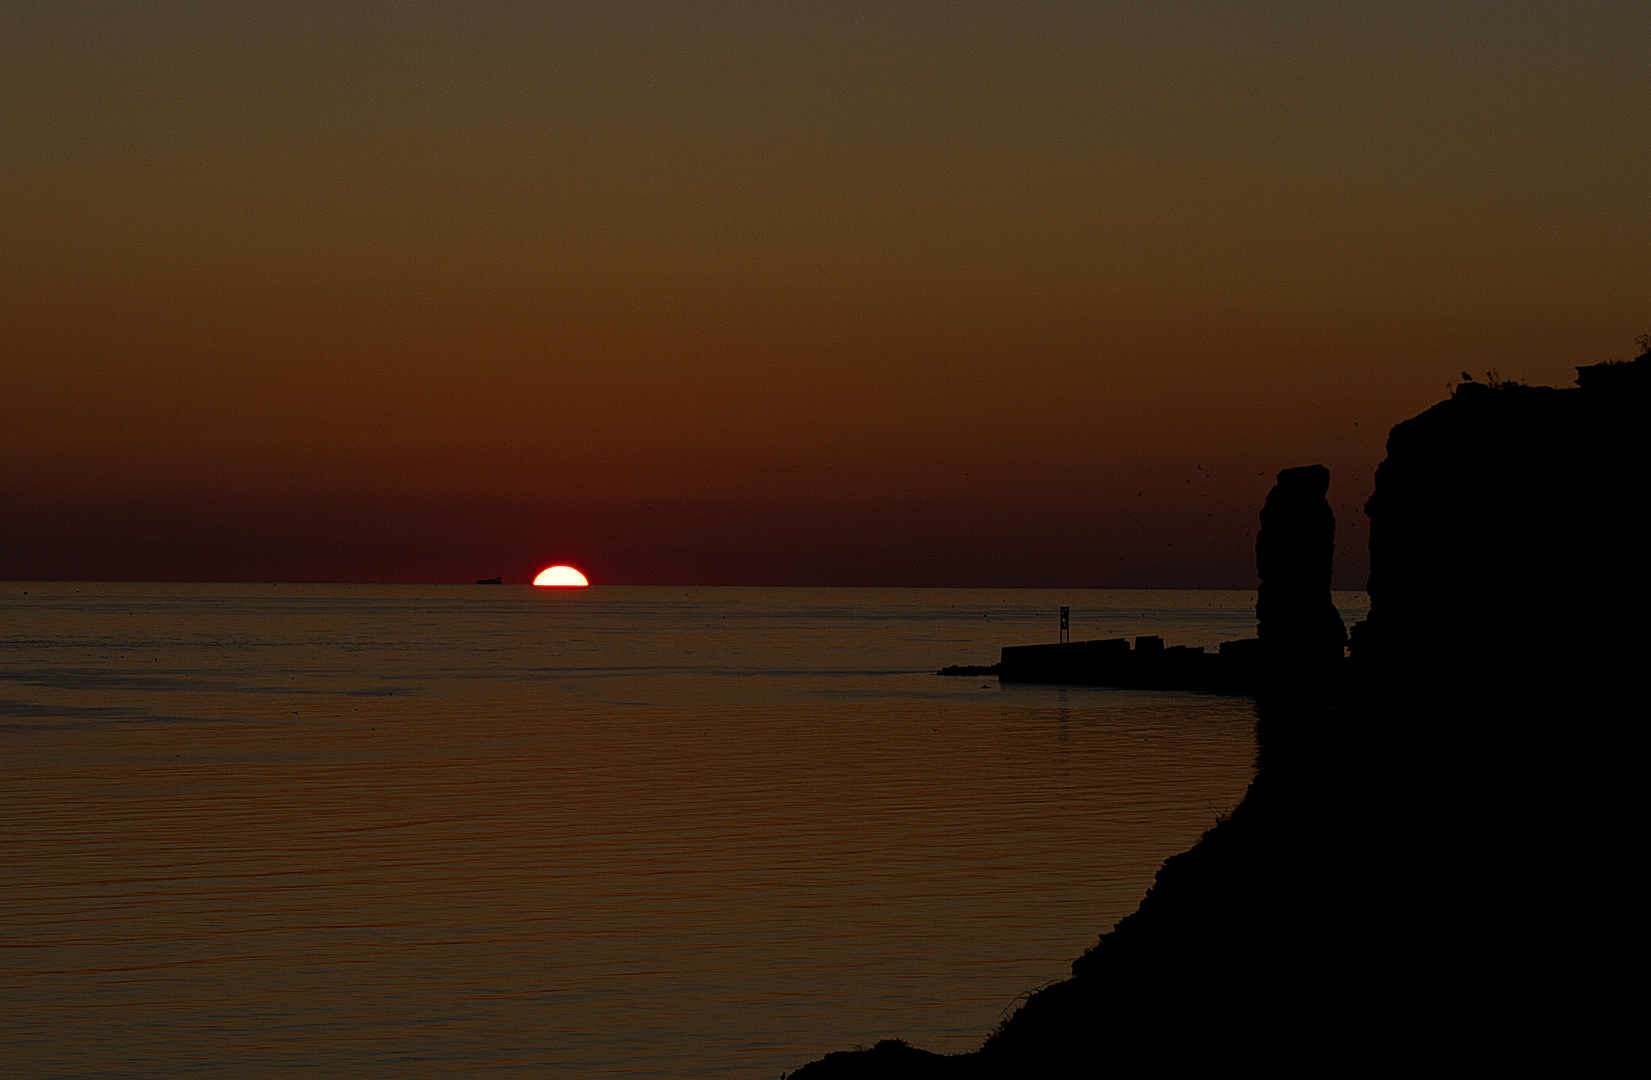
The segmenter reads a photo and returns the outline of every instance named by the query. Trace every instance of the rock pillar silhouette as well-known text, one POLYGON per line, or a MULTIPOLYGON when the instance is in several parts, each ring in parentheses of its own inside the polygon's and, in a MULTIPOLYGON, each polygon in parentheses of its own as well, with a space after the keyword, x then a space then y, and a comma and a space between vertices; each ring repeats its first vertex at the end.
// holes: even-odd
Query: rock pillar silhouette
POLYGON ((1257 567, 1260 578, 1257 603, 1258 633, 1262 642, 1263 664, 1260 692, 1263 701, 1261 739, 1264 746, 1276 749, 1280 742, 1297 738, 1313 712, 1323 705, 1341 663, 1347 639, 1346 630, 1329 593, 1334 550, 1335 519, 1326 497, 1330 477, 1327 467, 1315 465, 1282 470, 1260 513, 1261 528, 1257 540, 1257 567))

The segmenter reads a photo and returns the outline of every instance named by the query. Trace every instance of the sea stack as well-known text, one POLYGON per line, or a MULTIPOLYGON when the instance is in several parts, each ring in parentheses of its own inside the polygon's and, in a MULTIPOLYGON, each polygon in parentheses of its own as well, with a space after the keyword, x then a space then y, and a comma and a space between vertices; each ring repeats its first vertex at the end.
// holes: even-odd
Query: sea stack
POLYGON ((1282 470, 1260 513, 1260 529, 1256 546, 1257 569, 1260 579, 1257 606, 1259 636, 1268 643, 1268 650, 1311 662, 1341 658, 1347 637, 1340 615, 1330 597, 1330 585, 1334 547, 1335 519, 1326 497, 1330 478, 1329 470, 1321 464, 1282 470))
POLYGON ((1316 722, 1301 710, 1323 702, 1342 663, 1348 636, 1330 593, 1336 519, 1326 497, 1331 474, 1323 464, 1282 470, 1261 511, 1256 553, 1258 575, 1257 616, 1262 655, 1258 692, 1277 706, 1265 717, 1259 734, 1265 749, 1276 750, 1316 722))

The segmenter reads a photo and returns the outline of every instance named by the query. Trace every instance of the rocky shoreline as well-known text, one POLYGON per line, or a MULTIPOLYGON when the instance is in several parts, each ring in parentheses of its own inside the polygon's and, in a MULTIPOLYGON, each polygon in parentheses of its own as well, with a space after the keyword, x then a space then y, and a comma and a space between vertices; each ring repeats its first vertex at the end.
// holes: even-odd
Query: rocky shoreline
POLYGON ((1617 987, 1639 975, 1644 949, 1630 876, 1639 859, 1641 680, 1647 641, 1642 525, 1649 451, 1643 434, 1651 381, 1651 349, 1633 362, 1579 368, 1576 389, 1465 382, 1445 401, 1394 428, 1366 510, 1371 520, 1370 617, 1347 638, 1328 594, 1334 527, 1321 466, 1283 471, 1264 508, 1258 545, 1257 774, 1243 802, 1190 850, 1167 860, 1140 906, 1073 963, 1071 978, 1036 992, 971 1054, 935 1055, 896 1041, 830 1054, 791 1073, 792 1080, 1093 1075, 1248 1065, 1314 1073, 1417 1066, 1594 1070, 1630 1051, 1637 1028, 1617 987))

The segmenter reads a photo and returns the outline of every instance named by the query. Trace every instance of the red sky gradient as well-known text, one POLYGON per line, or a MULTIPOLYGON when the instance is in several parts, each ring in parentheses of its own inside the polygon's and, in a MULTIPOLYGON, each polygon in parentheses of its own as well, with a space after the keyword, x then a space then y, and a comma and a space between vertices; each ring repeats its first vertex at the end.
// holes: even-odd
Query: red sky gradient
POLYGON ((1651 86, 1643 76, 1651 12, 1644 4, 1348 5, 815 5, 244 5, 8 4, 0 34, 0 578, 459 581, 571 562, 601 582, 1098 586, 1250 586, 1256 510, 1278 468, 1327 463, 1341 531, 1338 585, 1363 584, 1363 503, 1388 427, 1440 398, 1462 370, 1568 385, 1574 366, 1627 355, 1651 322, 1651 86))

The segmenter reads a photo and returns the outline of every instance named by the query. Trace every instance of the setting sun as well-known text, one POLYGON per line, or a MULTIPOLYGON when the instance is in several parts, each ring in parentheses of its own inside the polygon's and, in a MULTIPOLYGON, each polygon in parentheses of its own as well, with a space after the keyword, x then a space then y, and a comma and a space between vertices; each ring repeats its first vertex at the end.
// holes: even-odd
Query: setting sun
POLYGON ((589 583, 585 575, 573 567, 565 565, 555 565, 542 570, 533 581, 533 585, 539 587, 586 587, 589 583))

